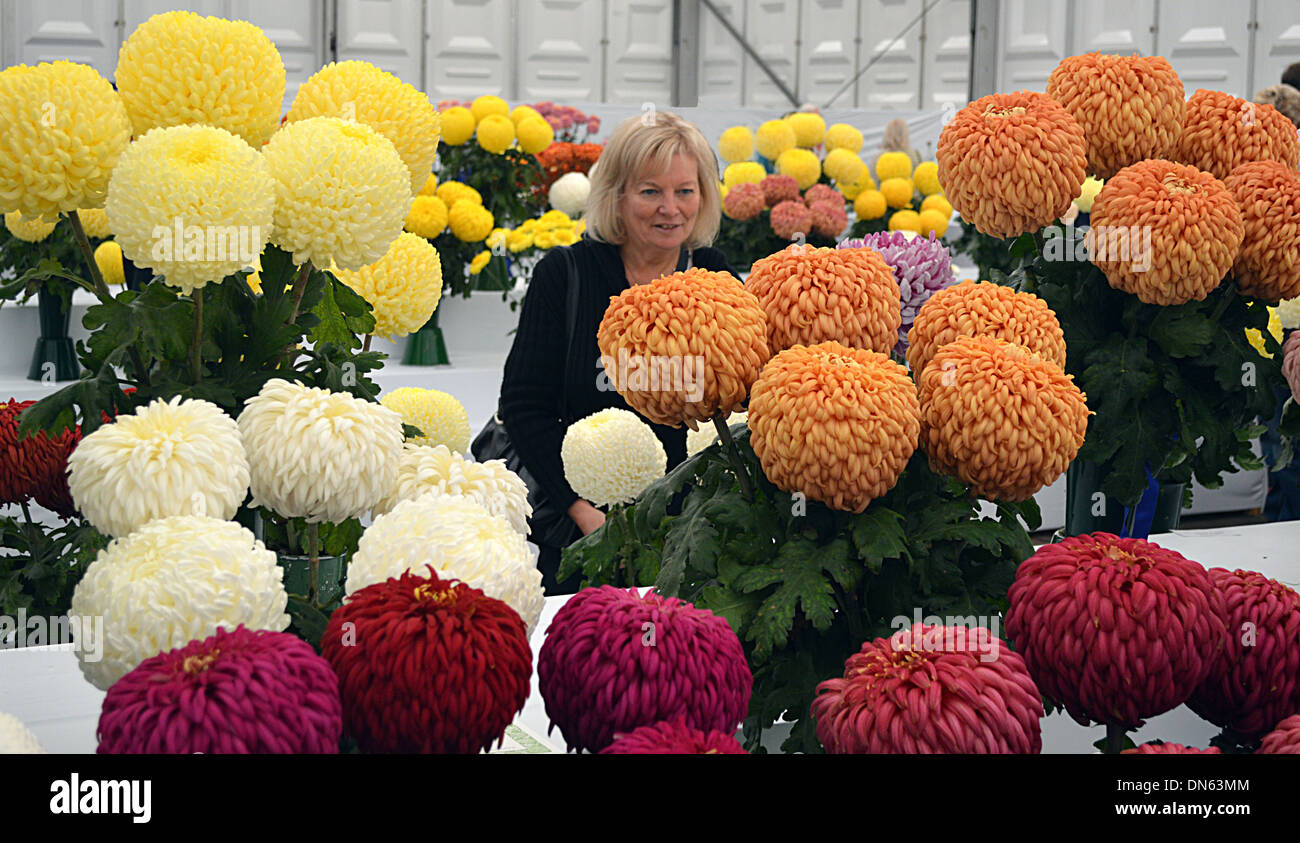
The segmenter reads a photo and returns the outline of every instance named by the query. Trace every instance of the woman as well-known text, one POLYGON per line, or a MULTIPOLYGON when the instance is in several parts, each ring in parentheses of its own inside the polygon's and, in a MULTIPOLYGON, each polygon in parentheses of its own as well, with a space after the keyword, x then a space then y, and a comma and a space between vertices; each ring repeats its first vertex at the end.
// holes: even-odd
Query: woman
MULTIPOLYGON (((572 355, 566 359, 566 311, 569 270, 563 250, 554 249, 537 264, 522 306, 518 328, 504 371, 500 404, 502 422, 524 465, 552 502, 560 505, 574 524, 569 542, 602 526, 605 514, 573 492, 564 475, 560 449, 568 425, 604 408, 632 409, 601 375, 597 330, 612 295, 691 266, 734 273, 721 252, 708 247, 719 229, 721 208, 717 166, 710 146, 696 127, 672 113, 652 112, 625 119, 607 142, 594 173, 588 202, 586 237, 571 247, 578 285, 577 321, 572 355)), ((541 545, 538 564, 547 594, 575 593, 579 577, 560 584, 556 579, 562 547, 541 545)), ((667 452, 669 470, 686 459, 685 429, 651 425, 667 452)))

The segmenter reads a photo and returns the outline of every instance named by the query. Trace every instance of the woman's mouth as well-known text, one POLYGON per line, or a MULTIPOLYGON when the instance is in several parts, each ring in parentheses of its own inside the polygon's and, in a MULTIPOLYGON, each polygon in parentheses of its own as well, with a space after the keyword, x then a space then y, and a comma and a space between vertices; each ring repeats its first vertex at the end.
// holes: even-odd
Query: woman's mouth
POLYGON ((665 232, 671 232, 680 228, 681 224, 656 224, 653 228, 665 232))

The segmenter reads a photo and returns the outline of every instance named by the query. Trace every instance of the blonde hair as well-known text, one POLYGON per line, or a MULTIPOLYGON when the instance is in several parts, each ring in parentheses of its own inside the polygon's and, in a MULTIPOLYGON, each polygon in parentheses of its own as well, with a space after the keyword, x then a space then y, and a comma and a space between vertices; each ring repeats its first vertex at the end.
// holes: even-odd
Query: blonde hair
POLYGON ((685 245, 692 249, 711 244, 718 233, 721 217, 721 198, 717 165, 711 147, 697 127, 675 114, 662 111, 651 111, 623 120, 608 140, 591 175, 591 186, 586 215, 589 236, 602 242, 620 245, 627 239, 619 204, 630 182, 644 172, 663 172, 668 170, 675 155, 684 154, 696 160, 700 200, 696 221, 685 245))

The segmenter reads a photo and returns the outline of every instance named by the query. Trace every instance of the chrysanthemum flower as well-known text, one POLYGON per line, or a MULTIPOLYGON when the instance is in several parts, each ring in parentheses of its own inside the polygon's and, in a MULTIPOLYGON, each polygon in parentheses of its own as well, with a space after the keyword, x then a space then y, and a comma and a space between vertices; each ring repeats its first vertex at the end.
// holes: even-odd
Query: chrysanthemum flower
POLYGON ((160 398, 101 427, 84 438, 68 458, 69 487, 76 504, 91 524, 106 535, 122 537, 153 519, 176 515, 205 515, 223 519, 232 518, 245 497, 250 482, 250 470, 236 423, 214 404, 198 399, 182 400, 178 395, 167 402, 160 398))
POLYGON ((292 254, 297 265, 310 260, 324 267, 332 262, 345 269, 356 270, 381 258, 400 233, 412 203, 410 172, 389 140, 366 125, 326 117, 314 117, 288 124, 273 136, 263 153, 276 184, 273 243, 292 254))
POLYGON ((1009 287, 988 282, 965 281, 932 294, 916 314, 913 327, 908 335, 907 361, 914 378, 918 378, 936 351, 961 336, 989 336, 1022 346, 1064 369, 1066 362, 1066 347, 1063 332, 1055 314, 1043 300, 1030 293, 1018 292, 1009 287))
POLYGON ((93 209, 78 209, 78 216, 85 233, 90 240, 111 238, 111 230, 109 226, 106 212, 102 207, 93 209))
POLYGON ((1294 171, 1300 161, 1300 144, 1295 125, 1271 105, 1255 103, 1223 92, 1198 89, 1187 102, 1180 136, 1175 155, 1176 160, 1213 174, 1217 179, 1226 179, 1235 168, 1245 163, 1269 160, 1279 162, 1294 171))
POLYGON ((515 142, 515 127, 508 117, 498 114, 490 114, 480 118, 477 125, 476 132, 477 141, 483 149, 494 154, 501 154, 515 142))
POLYGON ((1287 718, 1277 724, 1276 728, 1264 737, 1256 754, 1300 754, 1300 712, 1287 718))
POLYGON ((375 505, 371 513, 375 518, 390 511, 400 502, 415 499, 432 490, 451 495, 463 495, 474 500, 492 515, 505 518, 516 531, 525 536, 529 533, 527 519, 532 515, 532 508, 528 501, 528 488, 517 474, 507 468, 502 460, 479 462, 466 459, 443 445, 432 446, 407 443, 404 447, 395 483, 390 492, 375 505))
POLYGON ((335 268, 334 273, 341 281, 360 295, 371 305, 376 322, 373 334, 386 338, 405 336, 420 329, 429 319, 440 301, 442 290, 442 272, 439 254, 430 242, 417 234, 402 232, 380 260, 355 272, 335 268))
POLYGON ((4 223, 7 230, 17 239, 25 242, 34 243, 43 241, 54 231, 59 221, 58 217, 45 220, 39 217, 25 217, 20 211, 13 211, 4 214, 4 223))
POLYGON ((981 233, 1005 239, 1029 231, 1036 231, 1063 215, 1079 192, 1087 170, 1085 133, 1069 112, 1045 94, 1023 91, 985 96, 959 111, 942 131, 937 149, 938 175, 947 196, 964 220, 972 222, 981 233))
POLYGON ((821 175, 821 165, 815 154, 808 149, 798 147, 782 152, 776 161, 776 167, 779 173, 793 177, 801 190, 809 188, 818 181, 821 175))
POLYGON ((910 178, 902 178, 890 178, 882 180, 880 184, 880 192, 884 196, 890 208, 907 208, 911 203, 916 190, 910 178))
POLYGON ((286 84, 285 67, 275 46, 262 30, 249 22, 201 16, 184 10, 154 15, 137 27, 120 48, 115 77, 118 91, 130 117, 134 135, 140 137, 153 128, 192 124, 202 124, 227 130, 258 149, 278 128, 286 84))
POLYGON ((429 173, 417 195, 424 196, 435 196, 438 185, 437 175, 433 173, 429 173))
POLYGON ((877 186, 869 171, 865 169, 859 179, 852 183, 837 183, 837 187, 843 194, 847 200, 851 201, 855 200, 863 193, 869 191, 875 191, 877 186))
POLYGON ((781 153, 796 146, 796 138, 794 130, 787 121, 778 119, 767 121, 760 125, 755 138, 755 144, 759 154, 765 158, 775 162, 781 153))
POLYGON ((490 251, 484 250, 475 255, 468 266, 470 275, 479 275, 491 260, 492 254, 490 251))
MULTIPOLYGON (((688 457, 712 445, 718 441, 718 434, 715 425, 700 426, 697 430, 687 430, 687 451, 688 457)), ((732 412, 727 418, 725 423, 729 428, 738 424, 746 424, 748 412, 732 412)))
POLYGON ((404 225, 405 230, 430 240, 434 239, 446 229, 448 221, 448 210, 442 200, 433 195, 421 195, 415 197, 404 225))
POLYGON ((653 422, 673 426, 707 422, 718 413, 729 414, 747 399, 750 387, 769 358, 765 314, 757 298, 731 275, 695 268, 669 275, 646 284, 632 286, 610 301, 596 335, 607 377, 632 408, 653 422))
POLYGON ((908 238, 898 232, 882 233, 867 235, 859 245, 877 251, 891 267, 900 290, 902 319, 898 332, 898 340, 893 349, 898 355, 906 355, 908 346, 908 333, 918 313, 933 294, 952 285, 955 280, 952 271, 952 260, 947 248, 935 238, 908 238))
POLYGON ((1253 571, 1215 568, 1208 571, 1225 604, 1226 646, 1223 658, 1215 663, 1187 701, 1188 708, 1210 722, 1253 739, 1273 730, 1279 721, 1300 710, 1300 594, 1284 584, 1253 571))
POLYGON ((934 161, 926 161, 918 164, 911 176, 916 189, 920 191, 923 196, 929 196, 940 193, 942 189, 938 174, 938 164, 934 161))
POLYGON ((763 177, 759 184, 763 191, 766 204, 770 208, 786 201, 797 201, 801 198, 799 184, 793 177, 779 174, 774 174, 763 177))
POLYGON ((587 175, 579 172, 571 172, 563 175, 552 184, 548 192, 548 201, 552 208, 559 210, 570 216, 575 217, 585 212, 591 188, 590 181, 587 175))
POLYGON ((1172 305, 1204 300, 1220 283, 1232 265, 1244 237, 1243 219, 1232 194, 1210 173, 1169 161, 1149 160, 1125 168, 1106 182, 1094 201, 1091 213, 1091 227, 1085 239, 1091 261, 1105 273, 1112 288, 1132 293, 1148 304, 1172 305))
POLYGON ((0 711, 0 755, 46 754, 35 735, 20 721, 16 717, 0 711))
POLYGON ((1135 748, 1123 750, 1120 754, 1222 754, 1218 747, 1200 748, 1186 746, 1182 744, 1165 742, 1158 744, 1150 743, 1144 744, 1135 748))
POLYGON ((1283 329, 1288 331, 1300 328, 1300 296, 1283 300, 1277 305, 1277 309, 1283 329))
POLYGON ((896 212, 889 217, 888 228, 889 232, 909 232, 919 235, 921 227, 920 215, 913 210, 905 209, 896 212))
POLYGON ((34 401, 15 402, 12 398, 0 405, 0 504, 19 504, 34 497, 55 498, 61 497, 57 490, 66 488, 66 466, 67 454, 76 443, 78 435, 75 428, 52 440, 44 431, 20 440, 16 436, 20 416, 34 401))
POLYGON ((758 217, 766 208, 765 202, 762 190, 757 184, 749 183, 741 183, 727 193, 723 201, 723 211, 730 218, 739 221, 746 221, 758 217))
POLYGON ((768 347, 773 354, 797 344, 810 345, 834 339, 844 345, 887 353, 897 341, 897 332, 901 320, 899 288, 891 268, 880 254, 872 250, 817 248, 796 244, 755 262, 745 286, 758 297, 767 316, 768 347))
POLYGON ((284 630, 288 625, 287 598, 276 556, 239 523, 201 516, 175 516, 157 519, 114 541, 99 553, 74 591, 69 615, 87 618, 103 618, 103 639, 92 648, 77 648, 83 675, 96 687, 104 691, 142 661, 159 653, 211 635, 220 627, 232 629, 241 624, 253 629, 284 630))
POLYGON ((841 196, 838 200, 825 200, 812 203, 810 209, 812 216, 811 225, 813 233, 831 239, 838 238, 840 234, 844 232, 848 225, 848 216, 841 196))
POLYGON ((612 743, 601 750, 599 754, 629 754, 642 755, 665 754, 675 755, 696 754, 747 754, 733 733, 714 731, 705 732, 688 726, 682 718, 639 727, 625 734, 616 735, 612 743))
POLYGON ((1286 339, 1283 348, 1283 374, 1297 402, 1300 403, 1300 332, 1295 332, 1286 339))
POLYGON ((399 414, 403 422, 421 430, 421 435, 411 440, 418 444, 431 446, 444 445, 457 454, 468 452, 471 433, 467 411, 461 403, 448 393, 439 390, 410 387, 403 387, 385 393, 380 399, 381 404, 399 414))
POLYGON ((508 726, 522 709, 530 689, 532 656, 523 622, 507 604, 465 584, 408 572, 355 593, 331 617, 322 639, 322 654, 337 674, 343 706, 344 728, 364 753, 476 753, 500 742, 508 726))
POLYGON ((316 117, 336 117, 368 125, 391 141, 410 172, 411 193, 418 193, 428 178, 436 157, 440 130, 440 116, 426 95, 410 84, 368 62, 354 60, 328 63, 300 85, 286 119, 290 122, 316 117))
POLYGON ((527 119, 532 118, 545 119, 537 110, 530 106, 525 104, 516 104, 510 111, 508 115, 513 123, 517 126, 527 119))
POLYGON ((496 95, 485 94, 475 98, 471 104, 470 110, 475 120, 480 122, 489 116, 500 116, 509 119, 510 115, 510 108, 506 100, 496 95))
POLYGON ((402 451, 401 417, 391 409, 344 393, 337 393, 280 379, 271 379, 247 402, 237 421, 251 469, 252 506, 266 506, 283 517, 336 523, 365 514, 392 488, 402 451))
POLYGON ((1185 93, 1182 82, 1168 61, 1160 56, 1126 56, 1091 53, 1065 58, 1052 72, 1045 92, 1069 112, 1083 130, 1086 142, 1089 172, 1107 180, 1123 168, 1147 159, 1168 159, 1173 154, 1182 130, 1185 93))
POLYGON ((1093 176, 1089 176, 1084 182, 1080 189, 1079 196, 1073 201, 1081 213, 1090 213, 1096 197, 1104 185, 1104 181, 1093 176))
POLYGON ((860 152, 864 141, 861 131, 850 125, 843 123, 837 123, 832 125, 827 129, 824 140, 825 147, 829 150, 844 149, 856 155, 860 152))
POLYGON ((845 662, 845 675, 820 682, 810 711, 816 720, 818 738, 829 754, 937 754, 960 753, 997 754, 1035 754, 1041 751, 1042 702, 1022 658, 984 628, 915 625, 890 637, 867 642, 845 662))
POLYGON ((1241 293, 1273 302, 1300 296, 1300 174, 1275 161, 1260 161, 1239 165, 1226 180, 1225 186, 1235 199, 1243 218, 1244 238, 1233 266, 1233 274, 1241 293))
POLYGON ((826 175, 838 184, 854 184, 867 172, 867 166, 856 153, 844 148, 830 150, 822 163, 822 167, 826 175))
POLYGON ((866 220, 871 220, 883 217, 888 209, 888 202, 882 193, 873 189, 860 191, 854 201, 855 212, 859 219, 866 220))
POLYGON ((20 211, 30 217, 53 217, 63 211, 103 206, 111 173, 131 138, 131 124, 124 105, 108 81, 88 65, 64 61, 27 66, 18 64, 0 71, 0 120, 7 129, 0 133, 0 212, 20 211))
POLYGON ((483 202, 481 194, 473 187, 462 182, 448 181, 439 185, 436 190, 437 197, 443 201, 449 212, 458 202, 465 201, 481 206, 483 202))
POLYGON ((747 126, 733 126, 723 131, 718 142, 718 147, 720 156, 724 162, 731 163, 746 161, 752 158, 755 148, 755 139, 753 134, 747 126))
POLYGON ((254 631, 241 626, 231 631, 219 627, 215 634, 148 658, 111 686, 103 702, 97 730, 99 754, 336 754, 342 729, 342 713, 337 679, 329 664, 303 640, 291 634, 266 630, 254 631))
POLYGON ((467 202, 459 202, 449 209, 449 224, 453 235, 463 242, 475 243, 483 241, 491 232, 495 224, 493 214, 485 207, 467 202))
POLYGON ((809 347, 795 346, 776 355, 763 370, 753 388, 748 417, 752 445, 767 478, 779 488, 822 501, 833 509, 858 512, 891 489, 916 448, 920 426, 917 393, 904 368, 883 354, 826 342, 809 347))
POLYGON ((231 132, 209 126, 187 125, 152 130, 129 145, 112 174, 106 206, 110 225, 125 256, 138 266, 149 268, 186 294, 238 271, 261 253, 272 233, 276 204, 277 186, 263 156, 231 132))
POLYGON ((691 728, 733 733, 747 713, 753 678, 736 634, 724 618, 674 598, 603 586, 582 590, 560 609, 549 627, 537 660, 539 686, 551 724, 559 727, 569 749, 597 752, 609 745, 617 734, 666 720, 681 720, 691 728))
POLYGON ((474 134, 476 121, 471 111, 461 106, 457 106, 440 111, 441 121, 441 141, 451 146, 461 145, 468 141, 474 134))
POLYGON ((723 170, 723 184, 731 189, 740 184, 747 183, 760 184, 767 175, 766 171, 760 163, 746 160, 730 164, 723 170))
POLYGON ((664 475, 667 465, 666 451, 652 429, 637 415, 626 410, 609 407, 570 425, 562 442, 561 454, 566 479, 578 495, 598 506, 603 506, 632 501, 649 484, 664 475))
POLYGON ((908 154, 904 152, 893 151, 883 153, 877 158, 875 166, 876 176, 881 182, 893 178, 909 179, 913 170, 912 160, 908 154))
POLYGON ((1083 394, 1061 367, 1020 346, 987 336, 962 337, 938 349, 918 378, 922 420, 921 443, 936 471, 957 477, 977 495, 990 500, 1022 501, 1054 482, 1064 472, 1083 444, 1090 413, 1083 394))
POLYGON ((953 213, 952 206, 942 194, 931 194, 923 199, 920 208, 922 213, 931 210, 936 211, 942 216, 945 221, 950 220, 953 213))
POLYGON ((1141 539, 1120 538, 1106 533, 1093 533, 1045 545, 1020 565, 1008 595, 1007 630, 1042 694, 1065 707, 1070 716, 1085 727, 1093 721, 1131 728, 1184 702, 1209 673, 1221 655, 1225 637, 1223 599, 1205 568, 1175 552, 1141 539))
POLYGON ((788 240, 797 240, 811 233, 812 217, 810 210, 799 198, 783 201, 772 207, 770 215, 770 224, 774 233, 779 237, 788 240))
POLYGON ((554 131, 548 122, 539 116, 520 121, 516 125, 516 131, 519 145, 522 151, 531 155, 536 155, 548 147, 554 140, 554 131))
POLYGON ((950 214, 945 214, 938 210, 931 209, 921 211, 918 217, 917 233, 924 236, 932 235, 940 239, 946 232, 949 224, 950 214))
POLYGON ((803 200, 810 208, 818 202, 825 201, 838 202, 842 208, 845 202, 843 194, 835 188, 827 184, 819 183, 810 187, 803 195, 803 200))
MULTIPOLYGON (((1266 349, 1262 333, 1256 328, 1247 328, 1244 333, 1251 346, 1264 358, 1271 359, 1274 355, 1266 349)), ((1280 345, 1284 339, 1281 320, 1276 308, 1269 307, 1267 329, 1272 338, 1280 345)))
POLYGON ((794 131, 797 146, 806 149, 811 149, 821 144, 826 132, 826 123, 819 113, 797 112, 786 117, 785 119, 794 131))

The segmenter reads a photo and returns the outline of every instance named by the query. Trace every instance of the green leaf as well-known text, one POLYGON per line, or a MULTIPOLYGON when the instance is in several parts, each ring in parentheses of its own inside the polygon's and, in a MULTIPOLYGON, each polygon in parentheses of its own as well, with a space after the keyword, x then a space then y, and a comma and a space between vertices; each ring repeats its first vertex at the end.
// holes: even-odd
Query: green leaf
POLYGON ((1209 316, 1195 307, 1176 306, 1159 308, 1157 314, 1147 327, 1148 336, 1172 358, 1191 357, 1200 353, 1213 341, 1217 328, 1216 324, 1210 320, 1209 316))
POLYGON ((902 557, 906 554, 908 545, 904 526, 905 520, 902 515, 881 506, 871 506, 861 514, 854 517, 851 523, 851 536, 858 554, 869 571, 878 572, 885 559, 902 557))
POLYGON ((703 589, 700 599, 694 602, 697 607, 706 609, 726 619, 738 637, 744 637, 749 622, 761 601, 759 596, 742 594, 721 586, 708 586, 703 589))
POLYGON ((794 621, 796 609, 801 610, 816 629, 825 631, 832 623, 836 606, 833 589, 826 575, 830 574, 840 584, 853 582, 853 573, 849 563, 849 542, 842 536, 823 548, 807 537, 798 536, 783 545, 771 567, 755 567, 745 572, 736 582, 736 588, 745 593, 752 593, 779 581, 779 586, 762 604, 755 614, 748 638, 755 643, 756 658, 785 645, 794 621))
POLYGON ((370 305, 359 295, 345 284, 331 276, 327 276, 329 280, 322 287, 322 298, 311 311, 319 320, 319 324, 311 331, 310 338, 314 344, 331 343, 347 351, 361 347, 363 341, 357 336, 371 333, 375 327, 375 321, 370 305))
MULTIPOLYGON (((689 567, 693 572, 708 577, 716 576, 716 560, 721 548, 718 529, 712 524, 711 511, 714 507, 714 497, 697 487, 688 494, 680 517, 674 518, 665 537, 662 556, 662 566, 654 587, 658 593, 671 597, 679 596, 682 579, 689 567)), ((714 494, 726 494, 726 490, 714 490, 714 494)))

